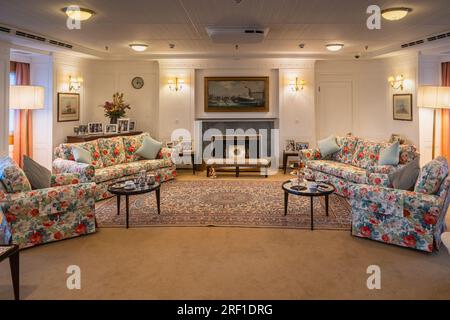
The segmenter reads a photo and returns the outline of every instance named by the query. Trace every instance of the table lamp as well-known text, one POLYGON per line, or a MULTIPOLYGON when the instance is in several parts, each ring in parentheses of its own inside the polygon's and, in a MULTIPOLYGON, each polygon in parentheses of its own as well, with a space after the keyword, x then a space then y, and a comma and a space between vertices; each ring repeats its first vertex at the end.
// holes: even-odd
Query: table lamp
POLYGON ((417 106, 423 108, 429 108, 433 109, 433 125, 432 148, 432 159, 436 158, 435 157, 435 145, 436 123, 436 113, 438 109, 450 109, 450 87, 434 86, 420 86, 418 92, 418 101, 417 106))

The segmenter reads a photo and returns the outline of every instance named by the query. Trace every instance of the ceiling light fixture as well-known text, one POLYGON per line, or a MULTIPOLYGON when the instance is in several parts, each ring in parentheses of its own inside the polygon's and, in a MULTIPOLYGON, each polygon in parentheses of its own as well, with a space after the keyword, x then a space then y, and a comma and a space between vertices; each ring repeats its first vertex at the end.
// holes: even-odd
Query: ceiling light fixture
POLYGON ((84 21, 90 19, 94 14, 95 16, 96 12, 92 10, 86 8, 82 8, 77 6, 70 6, 62 9, 61 10, 71 19, 79 21, 84 21))
POLYGON ((131 49, 138 52, 142 52, 146 50, 147 50, 148 46, 149 45, 143 44, 131 44, 129 45, 131 49))
POLYGON ((381 13, 384 19, 392 21, 395 21, 400 20, 407 16, 408 13, 412 11, 412 9, 411 8, 401 7, 397 7, 393 8, 390 8, 382 10, 381 13))
POLYGON ((341 50, 344 46, 344 44, 336 43, 332 43, 334 44, 327 44, 326 47, 329 51, 335 52, 341 50))

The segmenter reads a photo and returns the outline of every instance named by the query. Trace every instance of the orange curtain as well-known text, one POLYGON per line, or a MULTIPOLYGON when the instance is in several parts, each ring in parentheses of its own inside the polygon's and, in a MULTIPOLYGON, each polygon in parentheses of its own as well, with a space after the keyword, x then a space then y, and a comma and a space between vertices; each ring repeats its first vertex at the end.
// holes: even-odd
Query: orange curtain
MULTIPOLYGON (((14 130, 14 134, 13 157, 14 161, 22 167, 23 165, 23 155, 27 155, 32 158, 33 145, 32 140, 32 116, 31 111, 25 110, 15 110, 14 119, 15 123, 14 130)), ((30 85, 30 65, 26 63, 13 62, 11 70, 15 70, 16 85, 30 85)))
MULTIPOLYGON (((442 133, 441 140, 442 146, 441 144, 442 155, 448 159, 450 159, 450 109, 442 109, 441 120, 442 118, 442 133)), ((450 86, 450 62, 442 63, 442 86, 450 86)))

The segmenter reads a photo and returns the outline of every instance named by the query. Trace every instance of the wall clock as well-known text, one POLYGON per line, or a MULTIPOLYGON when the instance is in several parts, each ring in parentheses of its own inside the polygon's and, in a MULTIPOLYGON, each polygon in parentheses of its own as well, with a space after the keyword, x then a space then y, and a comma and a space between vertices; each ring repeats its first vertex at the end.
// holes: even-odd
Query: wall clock
POLYGON ((142 77, 136 77, 132 79, 132 84, 133 88, 137 89, 141 89, 144 85, 144 81, 142 77))

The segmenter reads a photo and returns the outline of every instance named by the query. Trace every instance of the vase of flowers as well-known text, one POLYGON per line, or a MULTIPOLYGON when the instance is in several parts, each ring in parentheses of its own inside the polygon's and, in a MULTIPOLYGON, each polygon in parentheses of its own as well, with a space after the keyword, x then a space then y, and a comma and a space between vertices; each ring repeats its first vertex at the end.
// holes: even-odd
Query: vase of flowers
POLYGON ((109 118, 110 118, 110 123, 113 124, 117 124, 117 120, 120 118, 124 117, 126 115, 126 111, 127 109, 131 109, 129 105, 124 102, 124 94, 118 92, 113 95, 113 101, 111 102, 106 101, 103 107, 105 111, 105 116, 109 118))

